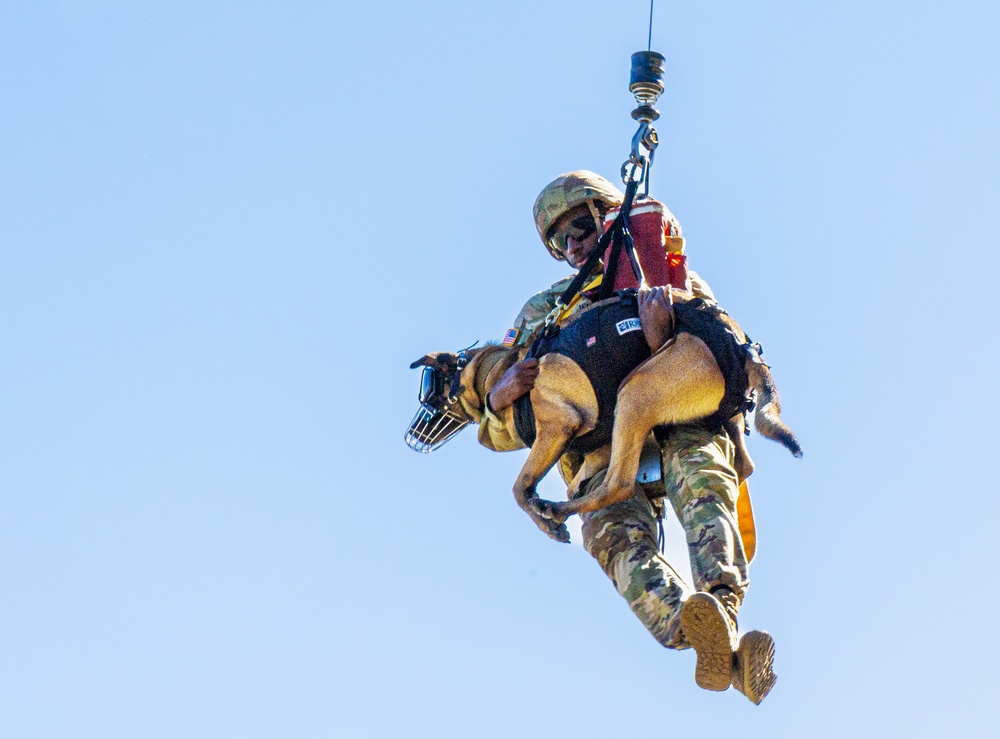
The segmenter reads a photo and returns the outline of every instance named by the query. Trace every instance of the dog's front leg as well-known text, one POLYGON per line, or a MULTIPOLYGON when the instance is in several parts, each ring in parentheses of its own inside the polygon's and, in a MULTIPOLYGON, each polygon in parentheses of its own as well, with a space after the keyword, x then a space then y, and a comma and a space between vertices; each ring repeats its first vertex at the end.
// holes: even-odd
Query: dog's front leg
POLYGON ((567 444, 577 435, 593 429, 598 413, 597 399, 585 373, 573 360, 558 354, 547 354, 540 359, 541 371, 531 395, 536 425, 536 440, 515 485, 514 492, 519 504, 546 534, 559 541, 569 542, 569 535, 564 523, 569 514, 560 511, 557 504, 539 499, 534 487, 565 451, 567 444))
POLYGON ((551 538, 567 544, 570 539, 569 532, 564 523, 566 517, 553 516, 549 509, 550 503, 540 499, 536 491, 537 484, 552 467, 562 454, 569 440, 569 435, 553 433, 539 429, 538 435, 525 463, 517 477, 513 490, 515 499, 520 507, 527 513, 539 528, 551 538))
POLYGON ((519 505, 548 536, 564 543, 569 541, 569 532, 563 521, 568 517, 553 510, 557 504, 539 498, 535 489, 537 484, 554 465, 565 451, 567 444, 580 429, 582 422, 581 414, 572 404, 550 392, 542 392, 542 387, 533 391, 532 398, 536 422, 536 439, 515 483, 514 494, 519 505))

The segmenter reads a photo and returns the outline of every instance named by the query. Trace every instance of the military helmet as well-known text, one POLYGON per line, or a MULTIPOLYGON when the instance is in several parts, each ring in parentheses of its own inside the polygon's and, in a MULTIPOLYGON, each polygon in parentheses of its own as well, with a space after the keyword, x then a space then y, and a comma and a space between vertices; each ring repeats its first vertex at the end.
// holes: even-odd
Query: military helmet
POLYGON ((598 174, 585 170, 579 170, 561 175, 543 189, 534 203, 533 214, 536 227, 543 243, 553 257, 559 260, 565 260, 565 256, 553 241, 551 231, 555 223, 565 214, 578 206, 587 205, 595 214, 595 203, 601 203, 608 207, 619 205, 624 201, 624 194, 612 183, 598 174))

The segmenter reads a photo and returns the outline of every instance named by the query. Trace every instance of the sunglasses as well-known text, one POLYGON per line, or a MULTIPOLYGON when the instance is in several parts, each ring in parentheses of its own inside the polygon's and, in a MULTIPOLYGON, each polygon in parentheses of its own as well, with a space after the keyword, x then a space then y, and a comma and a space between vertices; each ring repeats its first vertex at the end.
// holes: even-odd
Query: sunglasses
POLYGON ((565 232, 565 236, 574 238, 579 241, 587 238, 597 230, 593 217, 588 214, 579 217, 571 221, 568 228, 565 232))
POLYGON ((567 238, 571 237, 577 241, 581 241, 589 237, 598 230, 592 216, 585 214, 574 219, 569 223, 567 227, 553 234, 551 238, 551 242, 555 249, 564 255, 568 252, 567 238))

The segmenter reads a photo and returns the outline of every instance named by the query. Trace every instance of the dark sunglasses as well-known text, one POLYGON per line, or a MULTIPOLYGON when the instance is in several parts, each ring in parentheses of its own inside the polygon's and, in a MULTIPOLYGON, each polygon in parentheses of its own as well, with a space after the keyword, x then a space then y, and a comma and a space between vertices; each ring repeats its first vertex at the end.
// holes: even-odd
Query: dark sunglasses
POLYGON ((578 241, 585 239, 594 233, 597 229, 593 219, 590 215, 583 215, 571 221, 569 227, 566 231, 566 235, 572 237, 578 241))

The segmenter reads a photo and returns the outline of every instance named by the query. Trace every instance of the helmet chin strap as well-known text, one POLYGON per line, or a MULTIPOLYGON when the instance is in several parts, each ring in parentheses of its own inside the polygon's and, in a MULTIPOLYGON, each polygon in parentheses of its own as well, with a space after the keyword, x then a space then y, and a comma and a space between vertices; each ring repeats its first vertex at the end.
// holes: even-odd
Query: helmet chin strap
POLYGON ((602 235, 603 229, 603 218, 600 213, 593 200, 588 200, 586 204, 590 213, 594 220, 595 226, 598 236, 602 235))

